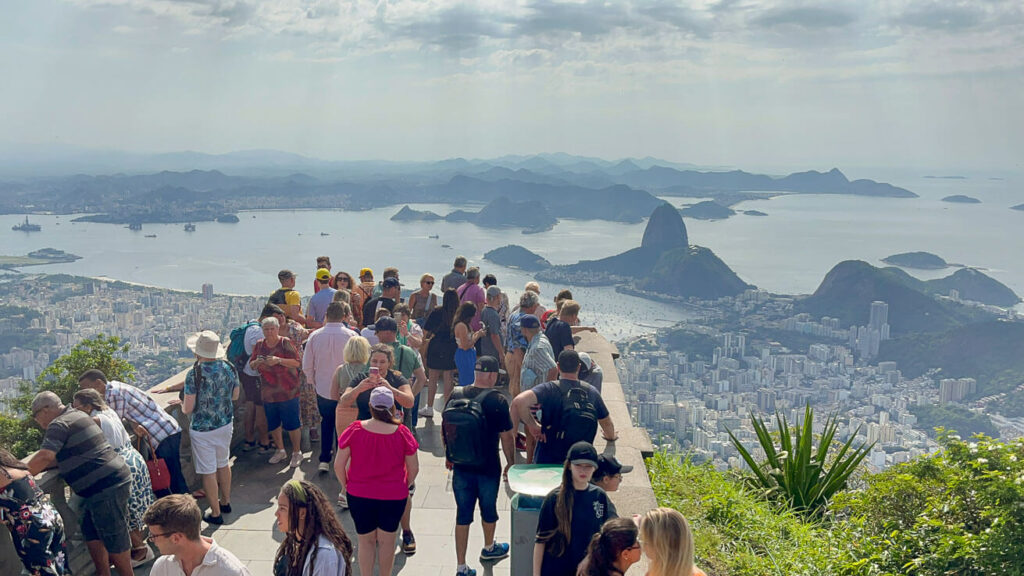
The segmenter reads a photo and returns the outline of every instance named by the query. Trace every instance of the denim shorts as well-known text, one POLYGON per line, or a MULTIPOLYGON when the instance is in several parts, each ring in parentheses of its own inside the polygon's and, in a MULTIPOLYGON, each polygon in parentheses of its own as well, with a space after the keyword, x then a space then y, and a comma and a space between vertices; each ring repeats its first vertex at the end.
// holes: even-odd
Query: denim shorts
POLYGON ((299 398, 297 397, 290 400, 279 402, 268 402, 264 403, 264 408, 266 415, 268 431, 272 431, 283 425, 284 431, 291 431, 301 428, 299 398))
POLYGON ((483 522, 493 523, 498 521, 497 500, 500 483, 500 475, 489 475, 457 468, 453 472, 452 487, 455 497, 457 508, 456 525, 467 525, 472 524, 474 517, 474 509, 478 501, 483 522))
POLYGON ((127 506, 130 496, 130 483, 125 483, 120 485, 106 489, 99 493, 89 497, 83 498, 81 505, 81 527, 83 536, 86 541, 101 541, 108 552, 114 554, 131 550, 131 544, 127 519, 128 513, 127 506))

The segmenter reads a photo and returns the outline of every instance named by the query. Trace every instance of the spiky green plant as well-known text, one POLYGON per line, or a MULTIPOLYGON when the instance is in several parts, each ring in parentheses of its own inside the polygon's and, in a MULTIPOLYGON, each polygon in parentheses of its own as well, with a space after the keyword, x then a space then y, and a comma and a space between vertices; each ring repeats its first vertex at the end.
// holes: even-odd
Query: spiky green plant
POLYGON ((733 444, 752 471, 754 484, 763 490, 767 498, 783 502, 793 510, 813 515, 818 514, 834 494, 845 487, 850 477, 875 444, 865 443, 856 448, 851 448, 858 429, 830 458, 829 454, 838 425, 836 414, 827 419, 823 433, 815 448, 813 433, 813 409, 806 405, 803 426, 790 428, 785 417, 776 411, 779 439, 778 449, 765 421, 751 414, 751 419, 760 445, 766 455, 766 462, 758 464, 747 450, 733 434, 732 430, 726 430, 733 444))

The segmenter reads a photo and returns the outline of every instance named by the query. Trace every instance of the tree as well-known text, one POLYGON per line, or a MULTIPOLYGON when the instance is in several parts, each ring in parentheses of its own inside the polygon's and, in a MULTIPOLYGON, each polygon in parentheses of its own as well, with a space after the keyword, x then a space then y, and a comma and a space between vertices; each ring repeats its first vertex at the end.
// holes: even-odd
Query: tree
POLYGON ((838 425, 835 415, 828 418, 817 448, 813 447, 813 412, 808 403, 806 407, 803 427, 790 428, 785 417, 776 411, 780 448, 776 447, 775 442, 764 421, 752 414, 751 419, 761 447, 768 458, 763 464, 756 463, 750 453, 734 435, 731 430, 727 431, 733 444, 752 471, 754 484, 760 487, 768 498, 781 501, 794 510, 815 515, 821 512, 830 498, 845 487, 849 478, 874 445, 863 445, 850 451, 856 433, 852 434, 833 456, 829 454, 838 425))
POLYGON ((17 396, 11 399, 8 405, 21 417, 0 416, 0 445, 8 446, 17 457, 22 457, 38 448, 43 433, 31 418, 30 411, 32 399, 39 391, 51 391, 57 394, 65 404, 70 404, 73 396, 78 387, 78 377, 88 369, 99 369, 111 380, 130 382, 135 378, 135 369, 124 357, 130 346, 116 337, 107 337, 101 334, 93 338, 87 338, 75 345, 69 353, 58 358, 40 374, 34 384, 27 381, 22 382, 17 396))

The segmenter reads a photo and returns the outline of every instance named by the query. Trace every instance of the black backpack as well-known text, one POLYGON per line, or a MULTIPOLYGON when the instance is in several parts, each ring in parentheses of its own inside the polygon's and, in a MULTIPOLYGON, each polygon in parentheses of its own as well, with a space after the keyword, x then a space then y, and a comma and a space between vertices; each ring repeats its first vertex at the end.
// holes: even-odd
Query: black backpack
POLYGON ((486 451, 488 447, 487 422, 483 407, 483 400, 494 389, 484 389, 470 399, 465 393, 465 388, 459 388, 454 391, 442 414, 442 436, 444 441, 446 457, 452 464, 470 466, 480 466, 486 459, 486 451))
POLYGON ((567 450, 575 443, 581 441, 593 443, 597 433, 598 425, 597 412, 588 392, 582 384, 574 386, 561 380, 558 385, 562 399, 558 421, 558 428, 554 439, 558 446, 567 450))
POLYGON ((286 305, 286 294, 294 290, 291 288, 287 288, 283 287, 274 291, 270 296, 268 300, 268 304, 274 304, 280 306, 286 305))

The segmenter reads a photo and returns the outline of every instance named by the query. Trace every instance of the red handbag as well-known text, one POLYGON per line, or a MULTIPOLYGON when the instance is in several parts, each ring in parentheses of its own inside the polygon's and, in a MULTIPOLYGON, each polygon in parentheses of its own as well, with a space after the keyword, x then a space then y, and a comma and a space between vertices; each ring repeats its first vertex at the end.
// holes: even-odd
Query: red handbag
POLYGON ((146 460, 146 464, 149 472, 152 488, 154 492, 169 490, 171 482, 169 470, 165 460, 161 458, 157 458, 155 452, 151 437, 147 437, 149 445, 149 456, 146 460))

